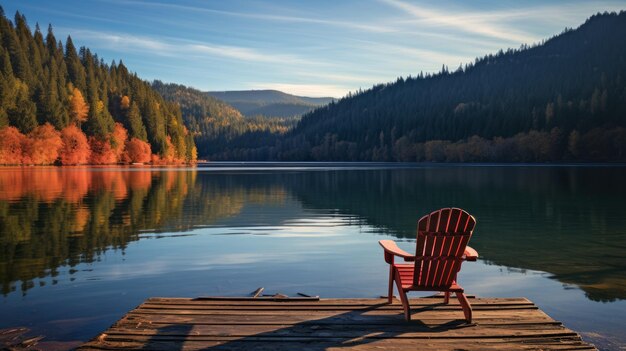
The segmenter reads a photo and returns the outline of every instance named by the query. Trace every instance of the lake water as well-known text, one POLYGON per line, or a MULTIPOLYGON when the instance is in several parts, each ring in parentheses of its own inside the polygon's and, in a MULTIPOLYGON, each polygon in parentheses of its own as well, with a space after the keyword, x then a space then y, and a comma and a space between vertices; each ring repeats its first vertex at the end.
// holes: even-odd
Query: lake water
POLYGON ((386 294, 387 269, 378 240, 393 239, 408 251, 413 251, 417 219, 432 210, 451 206, 464 208, 478 219, 471 245, 480 253, 480 261, 465 263, 459 277, 460 284, 472 295, 502 297, 528 297, 550 315, 606 350, 626 346, 626 166, 527 166, 383 165, 351 166, 330 164, 314 165, 304 163, 286 166, 220 164, 216 167, 185 169, 124 168, 0 168, 0 279, 3 297, 0 306, 0 328, 25 325, 38 335, 45 335, 49 347, 67 347, 94 337, 149 296, 244 296, 263 286, 267 293, 319 295, 323 297, 375 297, 386 294))

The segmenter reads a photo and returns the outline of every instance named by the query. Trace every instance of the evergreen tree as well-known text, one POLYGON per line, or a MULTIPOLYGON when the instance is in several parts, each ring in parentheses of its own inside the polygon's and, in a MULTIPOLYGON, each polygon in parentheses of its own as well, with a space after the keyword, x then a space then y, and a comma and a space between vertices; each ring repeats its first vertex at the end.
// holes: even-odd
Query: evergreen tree
MULTIPOLYGON (((77 54, 72 38, 68 36, 65 46, 56 40, 51 24, 44 39, 38 24, 32 33, 24 16, 18 12, 15 16, 15 27, 0 10, 0 127, 15 126, 23 136, 48 122, 58 130, 65 130, 75 122, 87 133, 86 137, 97 150, 90 159, 101 161, 111 159, 111 154, 117 159, 122 156, 120 135, 127 135, 115 128, 115 121, 121 122, 129 128, 131 135, 141 141, 150 141, 154 145, 141 144, 144 151, 146 145, 154 152, 175 156, 168 157, 172 162, 195 161, 188 156, 195 147, 183 123, 180 111, 177 106, 167 104, 149 85, 127 69, 121 61, 109 65, 83 46, 77 54)), ((83 156, 90 154, 78 149, 83 156)), ((31 145, 43 145, 47 143, 33 143, 31 145)))

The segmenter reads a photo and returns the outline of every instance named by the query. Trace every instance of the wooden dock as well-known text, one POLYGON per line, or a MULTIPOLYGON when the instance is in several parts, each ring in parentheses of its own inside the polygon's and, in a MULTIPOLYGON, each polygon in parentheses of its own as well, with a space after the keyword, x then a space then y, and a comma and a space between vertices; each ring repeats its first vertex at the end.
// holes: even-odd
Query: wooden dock
POLYGON ((79 350, 287 350, 495 350, 597 350, 594 346, 583 341, 579 335, 551 318, 526 298, 470 298, 474 312, 474 323, 468 325, 463 319, 463 313, 457 301, 444 306, 441 298, 423 298, 411 299, 413 321, 405 322, 399 300, 392 305, 386 304, 386 299, 343 299, 221 298, 150 298, 126 315, 102 334, 80 347, 79 350))

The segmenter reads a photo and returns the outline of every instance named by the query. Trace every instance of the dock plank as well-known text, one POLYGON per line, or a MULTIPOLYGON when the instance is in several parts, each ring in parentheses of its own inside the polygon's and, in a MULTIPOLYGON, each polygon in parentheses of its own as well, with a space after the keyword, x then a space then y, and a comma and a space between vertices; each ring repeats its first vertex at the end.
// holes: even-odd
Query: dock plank
POLYGON ((387 304, 385 299, 364 299, 276 300, 224 299, 150 298, 126 315, 98 337, 81 346, 78 350, 118 350, 122 349, 181 350, 346 350, 405 350, 409 349, 434 350, 595 350, 594 346, 583 341, 580 335, 551 318, 526 298, 471 298, 474 309, 474 324, 465 323, 459 303, 443 304, 439 298, 425 298, 411 299, 413 321, 405 322, 400 303, 387 304))

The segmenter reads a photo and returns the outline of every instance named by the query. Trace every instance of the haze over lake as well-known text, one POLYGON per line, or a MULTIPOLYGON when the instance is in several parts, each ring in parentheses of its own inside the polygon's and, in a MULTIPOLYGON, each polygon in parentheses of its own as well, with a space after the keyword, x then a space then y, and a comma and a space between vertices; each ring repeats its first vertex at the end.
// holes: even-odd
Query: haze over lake
POLYGON ((379 165, 301 164, 278 168, 259 163, 251 167, 223 164, 219 167, 189 169, 113 168, 0 168, 0 277, 2 292, 0 328, 25 325, 50 340, 88 340, 120 318, 124 313, 151 296, 247 295, 261 285, 269 293, 320 295, 324 297, 375 297, 386 294, 387 269, 378 240, 395 239, 407 252, 414 249, 415 225, 420 216, 440 207, 455 206, 466 209, 478 219, 471 245, 481 254, 478 262, 464 264, 459 280, 470 295, 502 297, 523 296, 533 300, 542 309, 599 346, 614 347, 626 343, 623 334, 626 311, 626 261, 623 254, 626 243, 625 166, 479 166, 379 165))

